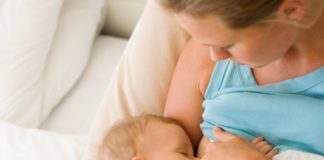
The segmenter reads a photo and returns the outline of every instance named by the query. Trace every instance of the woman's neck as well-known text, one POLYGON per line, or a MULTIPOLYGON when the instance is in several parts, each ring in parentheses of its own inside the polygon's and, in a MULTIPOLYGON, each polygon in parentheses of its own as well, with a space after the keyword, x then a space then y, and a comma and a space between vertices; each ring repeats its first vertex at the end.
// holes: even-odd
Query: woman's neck
POLYGON ((324 11, 323 13, 319 18, 317 22, 311 27, 307 29, 301 29, 299 35, 295 44, 290 50, 290 55, 288 52, 286 60, 291 61, 289 62, 294 62, 301 67, 305 69, 305 72, 313 70, 321 66, 324 66, 324 11))
POLYGON ((295 49, 300 50, 301 54, 306 54, 310 56, 313 54, 324 55, 324 12, 323 12, 315 24, 311 27, 307 29, 301 29, 300 34, 297 40, 295 49))
POLYGON ((276 82, 296 77, 304 75, 319 68, 324 65, 324 14, 319 18, 319 19, 311 28, 307 29, 303 29, 298 37, 297 41, 293 47, 289 50, 285 56, 262 68, 258 69, 253 69, 255 77, 259 84, 267 84, 276 82))

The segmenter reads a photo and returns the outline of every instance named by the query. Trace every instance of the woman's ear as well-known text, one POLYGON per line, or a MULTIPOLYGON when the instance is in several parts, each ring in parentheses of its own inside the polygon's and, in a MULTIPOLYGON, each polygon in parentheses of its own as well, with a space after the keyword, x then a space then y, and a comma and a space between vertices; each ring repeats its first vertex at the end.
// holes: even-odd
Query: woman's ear
POLYGON ((283 16, 286 20, 291 21, 300 21, 304 19, 306 12, 307 5, 305 0, 283 0, 279 8, 279 14, 283 16))
POLYGON ((140 156, 136 156, 131 159, 132 160, 144 160, 144 158, 140 156))

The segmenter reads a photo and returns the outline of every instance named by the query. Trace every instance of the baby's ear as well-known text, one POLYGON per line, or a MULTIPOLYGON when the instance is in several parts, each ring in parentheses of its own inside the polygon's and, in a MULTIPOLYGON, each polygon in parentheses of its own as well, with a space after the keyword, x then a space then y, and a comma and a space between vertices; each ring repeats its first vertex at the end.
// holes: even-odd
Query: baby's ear
POLYGON ((132 160, 144 160, 144 158, 140 156, 136 156, 131 159, 132 160))

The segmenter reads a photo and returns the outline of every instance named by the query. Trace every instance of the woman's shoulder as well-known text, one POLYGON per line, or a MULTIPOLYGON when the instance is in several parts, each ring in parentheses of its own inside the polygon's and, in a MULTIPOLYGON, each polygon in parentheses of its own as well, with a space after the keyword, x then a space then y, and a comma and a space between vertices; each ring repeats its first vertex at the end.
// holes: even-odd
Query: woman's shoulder
POLYGON ((203 94, 201 95, 205 95, 205 93, 209 84, 210 79, 212 74, 215 67, 215 62, 214 64, 210 64, 203 72, 199 82, 199 86, 200 92, 203 94))

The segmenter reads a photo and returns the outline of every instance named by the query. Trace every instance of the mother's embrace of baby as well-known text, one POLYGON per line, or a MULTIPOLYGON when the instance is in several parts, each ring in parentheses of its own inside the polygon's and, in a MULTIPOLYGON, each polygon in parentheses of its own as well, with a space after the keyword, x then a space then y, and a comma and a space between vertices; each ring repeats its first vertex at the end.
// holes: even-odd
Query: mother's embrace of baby
MULTIPOLYGON (((204 160, 261 160, 270 159, 265 155, 270 152, 270 158, 275 154, 271 151, 297 150, 324 155, 324 142, 322 138, 324 134, 324 83, 324 27, 323 0, 157 0, 165 10, 172 13, 180 25, 191 35, 191 39, 183 50, 178 61, 171 83, 164 111, 165 116, 172 119, 172 126, 181 136, 187 134, 195 150, 198 150, 198 157, 203 157, 204 160), (253 145, 248 141, 255 141, 260 136, 266 138, 253 144, 266 146, 266 154, 261 154, 263 149, 253 145)), ((133 155, 135 160, 149 159, 137 155, 133 155)), ((157 135, 163 135, 157 130, 150 131, 157 135)), ((152 126, 157 126, 155 121, 152 126)))
MULTIPOLYGON (((202 136, 206 137, 199 147, 203 148, 208 139, 216 142, 209 144, 209 148, 216 146, 222 146, 213 135, 213 126, 220 126, 225 130, 236 135, 251 140, 259 136, 263 136, 276 148, 280 151, 289 149, 298 150, 324 155, 324 143, 321 139, 324 134, 324 115, 324 29, 323 0, 194 0, 160 0, 162 6, 174 14, 178 22, 192 37, 181 55, 176 68, 170 88, 165 110, 165 115, 180 121, 196 148, 202 136)), ((205 153, 210 160, 219 158, 210 148, 205 153)))

